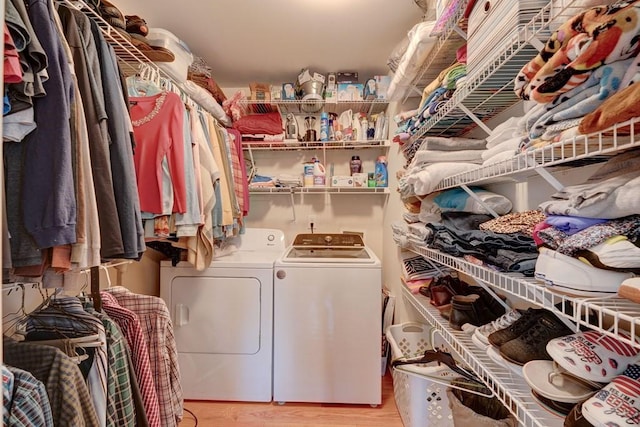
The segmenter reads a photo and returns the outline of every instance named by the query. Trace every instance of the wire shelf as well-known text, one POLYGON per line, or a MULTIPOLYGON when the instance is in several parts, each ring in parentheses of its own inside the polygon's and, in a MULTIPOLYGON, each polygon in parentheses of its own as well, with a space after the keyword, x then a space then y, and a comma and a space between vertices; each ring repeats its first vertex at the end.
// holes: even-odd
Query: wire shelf
POLYGON ((625 122, 619 123, 604 131, 587 135, 581 135, 529 151, 517 154, 513 158, 447 177, 441 181, 434 191, 438 191, 463 185, 493 182, 500 177, 512 177, 533 171, 538 168, 573 164, 573 166, 603 161, 613 154, 628 149, 640 146, 640 118, 635 118, 625 122))
POLYGON ((426 86, 438 76, 442 70, 452 65, 456 60, 456 51, 467 42, 462 30, 458 24, 462 17, 467 6, 468 0, 460 1, 457 10, 446 23, 444 28, 435 45, 427 56, 415 77, 408 86, 410 89, 405 95, 405 99, 412 96, 421 96, 422 90, 416 89, 426 86))
MULTIPOLYGON (((525 65, 539 52, 534 46, 540 42, 540 38, 546 39, 550 34, 550 27, 559 17, 581 10, 576 6, 571 6, 576 0, 557 0, 550 2, 535 15, 528 24, 521 28, 515 28, 501 45, 493 47, 486 61, 471 72, 467 77, 464 85, 456 90, 451 98, 412 135, 409 142, 413 142, 426 135, 457 136, 469 132, 477 125, 469 116, 458 108, 461 104, 482 121, 486 121, 520 101, 513 91, 512 84, 514 78, 521 69, 525 65)), ((450 61, 452 53, 445 50, 443 62, 450 61)), ((441 71, 442 67, 432 72, 441 71)))
POLYGON ((389 189, 385 187, 268 187, 264 188, 250 188, 250 194, 317 194, 337 194, 360 195, 384 195, 389 194, 389 189))
POLYGON ((517 419, 520 425, 528 427, 549 427, 562 426, 563 422, 561 418, 553 416, 538 404, 531 395, 531 390, 523 379, 513 373, 507 368, 498 365, 472 343, 471 337, 463 332, 452 331, 436 309, 430 306, 428 299, 421 295, 414 295, 403 285, 403 299, 415 308, 426 321, 434 326, 450 346, 487 386, 495 392, 496 396, 517 419))
POLYGON ((387 108, 389 101, 380 99, 356 101, 343 101, 331 102, 324 100, 245 100, 240 103, 254 113, 261 113, 278 112, 281 114, 316 114, 323 112, 339 114, 350 109, 355 113, 365 113, 368 115, 384 112, 387 108))
POLYGON ((336 150, 340 149, 347 150, 352 150, 378 148, 389 148, 391 143, 387 140, 368 140, 366 141, 347 141, 305 142, 290 141, 278 142, 243 142, 243 150, 248 151, 297 151, 325 149, 332 150, 336 150))
POLYGON ((640 333, 640 305, 615 296, 594 298, 586 298, 567 295, 546 288, 543 283, 533 278, 526 277, 520 274, 499 272, 486 267, 477 265, 460 258, 454 257, 428 247, 413 245, 409 249, 413 252, 439 263, 448 266, 477 280, 490 285, 495 288, 542 308, 549 310, 564 318, 620 340, 636 347, 640 348, 640 338, 636 335, 640 333))

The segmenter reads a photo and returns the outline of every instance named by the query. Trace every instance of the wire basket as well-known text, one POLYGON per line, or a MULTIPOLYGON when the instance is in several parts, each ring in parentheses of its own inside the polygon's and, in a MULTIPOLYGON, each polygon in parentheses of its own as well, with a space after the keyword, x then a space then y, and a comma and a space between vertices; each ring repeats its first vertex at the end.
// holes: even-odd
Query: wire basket
MULTIPOLYGON (((453 425, 453 421, 446 392, 447 386, 394 368, 392 372, 394 396, 404 427, 449 427, 453 425)), ((386 335, 391 347, 392 358, 421 356, 426 350, 434 349, 434 329, 428 325, 412 322, 387 327, 386 335)), ((438 375, 444 370, 440 366, 422 365, 411 365, 417 373, 421 371, 430 375, 438 375)))

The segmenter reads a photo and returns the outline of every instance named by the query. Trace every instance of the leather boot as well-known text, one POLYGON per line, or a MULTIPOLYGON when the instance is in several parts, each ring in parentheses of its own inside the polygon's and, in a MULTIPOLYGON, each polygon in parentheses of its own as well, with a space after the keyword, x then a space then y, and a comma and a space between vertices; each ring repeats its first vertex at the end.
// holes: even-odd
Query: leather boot
POLYGON ((470 295, 455 295, 452 299, 449 323, 452 328, 459 331, 465 323, 468 323, 476 326, 480 326, 480 319, 485 317, 481 312, 486 309, 478 294, 472 294, 470 295))

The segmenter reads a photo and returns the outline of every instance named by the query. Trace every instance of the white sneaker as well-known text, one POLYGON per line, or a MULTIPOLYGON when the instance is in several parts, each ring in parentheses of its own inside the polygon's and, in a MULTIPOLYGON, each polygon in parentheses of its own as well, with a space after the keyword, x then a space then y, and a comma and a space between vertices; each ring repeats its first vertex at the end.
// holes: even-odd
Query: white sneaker
POLYGON ((479 327, 475 329, 472 339, 474 344, 485 351, 490 344, 488 337, 490 334, 498 330, 504 329, 508 327, 521 317, 521 312, 515 309, 506 313, 502 316, 492 322, 479 327))

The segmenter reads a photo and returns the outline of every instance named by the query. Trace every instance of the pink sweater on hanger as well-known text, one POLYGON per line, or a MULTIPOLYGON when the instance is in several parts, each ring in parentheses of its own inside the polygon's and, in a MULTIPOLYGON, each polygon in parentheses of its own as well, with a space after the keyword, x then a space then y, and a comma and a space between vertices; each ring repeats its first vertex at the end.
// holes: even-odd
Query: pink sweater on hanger
POLYGON ((130 113, 133 124, 136 143, 134 151, 134 160, 141 210, 147 212, 158 214, 181 213, 186 213, 186 191, 185 184, 183 130, 184 122, 183 104, 179 96, 171 92, 164 92, 148 97, 130 97, 131 106, 130 113), (169 171, 169 179, 163 175, 162 161, 166 158, 169 171), (168 200, 165 196, 171 192, 163 186, 170 183, 173 191, 173 200, 168 200))

